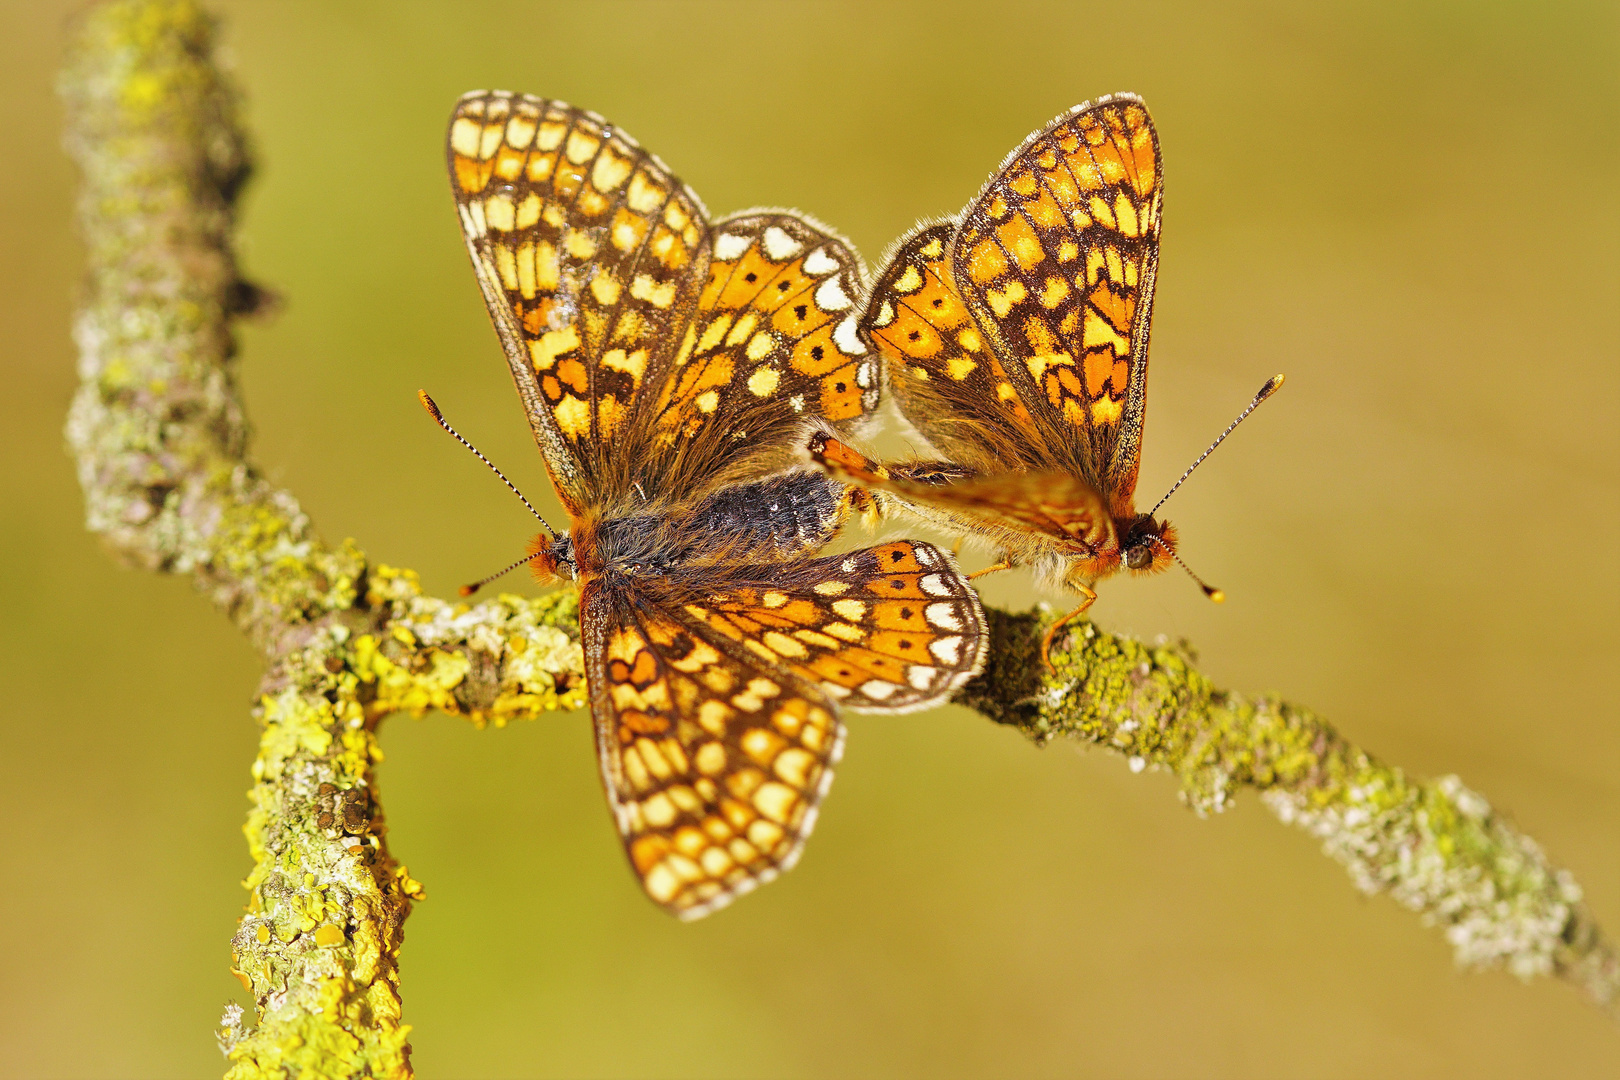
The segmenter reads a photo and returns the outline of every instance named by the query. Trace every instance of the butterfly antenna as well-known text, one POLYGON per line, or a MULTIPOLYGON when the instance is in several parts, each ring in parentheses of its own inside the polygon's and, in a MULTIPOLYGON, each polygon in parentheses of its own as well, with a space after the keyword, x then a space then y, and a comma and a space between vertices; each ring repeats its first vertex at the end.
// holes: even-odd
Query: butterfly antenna
MULTIPOLYGON (((431 397, 422 389, 418 393, 420 402, 433 419, 447 432, 474 454, 516 495, 542 525, 554 540, 559 540, 560 536, 515 485, 484 455, 448 423, 431 397)), ((468 588, 474 590, 484 583, 507 572, 529 560, 525 559, 476 585, 463 588, 463 595, 470 595, 468 588)))
POLYGON ((1209 599, 1217 603, 1224 602, 1225 596, 1223 591, 1208 584, 1189 568, 1174 550, 1158 536, 1149 534, 1146 538, 1155 543, 1169 555, 1194 581, 1209 599))
POLYGON ((469 597, 478 591, 483 586, 501 577, 515 569, 533 560, 535 555, 531 553, 501 570, 474 583, 465 585, 459 587, 459 594, 464 597, 469 597))
MULTIPOLYGON (((1180 478, 1149 512, 1149 516, 1156 516, 1159 509, 1191 475, 1196 469, 1260 404, 1274 393, 1284 383, 1284 374, 1278 374, 1267 381, 1249 404, 1220 435, 1187 469, 1180 478)), ((1206 593, 1211 591, 1208 586, 1204 586, 1206 593)))

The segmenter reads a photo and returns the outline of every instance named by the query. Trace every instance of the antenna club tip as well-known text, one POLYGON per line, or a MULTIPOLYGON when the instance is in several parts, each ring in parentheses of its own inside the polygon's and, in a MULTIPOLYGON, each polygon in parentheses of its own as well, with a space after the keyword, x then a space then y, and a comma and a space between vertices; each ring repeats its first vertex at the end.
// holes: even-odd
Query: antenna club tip
POLYGON ((1283 385, 1285 378, 1285 374, 1279 373, 1267 381, 1256 396, 1257 401, 1263 400, 1272 394, 1283 385))
POLYGON ((1222 590, 1208 586, 1204 586, 1205 593, 1213 603, 1223 603, 1225 599, 1225 595, 1222 590))
POLYGON ((458 590, 459 595, 465 598, 474 595, 479 589, 479 585, 461 585, 458 590))
POLYGON ((418 394, 419 401, 429 414, 437 420, 442 421, 442 416, 436 404, 426 391, 419 389, 418 394))

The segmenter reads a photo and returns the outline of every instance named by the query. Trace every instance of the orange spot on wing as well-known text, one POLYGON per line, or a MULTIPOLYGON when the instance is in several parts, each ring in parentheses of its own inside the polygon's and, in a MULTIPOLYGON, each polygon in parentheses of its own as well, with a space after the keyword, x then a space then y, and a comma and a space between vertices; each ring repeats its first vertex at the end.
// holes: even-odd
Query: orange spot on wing
POLYGON ((1092 398, 1100 396, 1114 368, 1116 358, 1111 349, 1103 348, 1086 352, 1084 359, 1085 380, 1087 395, 1092 398))
POLYGON ((857 367, 854 363, 849 363, 821 380, 820 406, 822 413, 827 419, 835 421, 849 419, 859 416, 862 410, 862 393, 855 379, 857 367))
POLYGON ((799 341, 795 346, 791 355, 790 363, 795 370, 810 377, 819 377, 831 374, 848 363, 848 358, 837 349, 832 340, 833 329, 832 325, 824 325, 799 341))
POLYGON ((577 393, 584 394, 588 387, 588 375, 584 366, 579 360, 570 358, 562 361, 557 365, 556 373, 561 382, 577 393))
POLYGON ((1134 293, 1123 295, 1117 294, 1104 283, 1100 283, 1090 291, 1087 297, 1092 306, 1122 335, 1129 333, 1134 317, 1136 298, 1134 293))
POLYGON ((898 309, 894 322, 882 332, 873 335, 880 343, 886 345, 889 355, 902 358, 909 357, 928 359, 938 354, 944 342, 935 327, 906 306, 898 309))
POLYGON ((723 284, 712 306, 720 308, 741 308, 755 305, 756 298, 763 300, 768 287, 783 271, 791 268, 770 260, 755 246, 745 251, 732 267, 727 280, 723 284))
POLYGON ((1043 256, 1042 246, 1029 221, 1021 215, 1015 215, 996 229, 997 236, 1001 243, 1012 255, 1022 269, 1027 271, 1039 263, 1043 256))
POLYGON ((972 247, 967 260, 969 277, 976 284, 984 284, 997 278, 1007 270, 1007 259, 993 239, 985 238, 972 247))
POLYGON ((493 168, 491 163, 457 155, 454 166, 457 186, 463 191, 470 193, 481 192, 489 181, 493 168))
POLYGON ((870 553, 875 557, 880 570, 890 573, 908 573, 922 570, 922 565, 916 557, 914 545, 908 543, 896 543, 881 546, 871 549, 870 553))

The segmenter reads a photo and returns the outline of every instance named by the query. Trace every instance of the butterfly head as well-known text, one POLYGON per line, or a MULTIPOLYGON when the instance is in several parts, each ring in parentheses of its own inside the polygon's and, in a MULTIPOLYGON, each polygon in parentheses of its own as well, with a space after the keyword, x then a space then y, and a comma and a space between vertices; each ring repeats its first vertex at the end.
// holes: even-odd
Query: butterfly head
POLYGON ((1177 540, 1176 529, 1166 521, 1160 521, 1147 514, 1140 514, 1121 530, 1121 543, 1122 561, 1127 569, 1138 574, 1156 573, 1167 569, 1175 559, 1177 540))
POLYGON ((578 576, 571 537, 564 535, 555 539, 547 533, 539 533, 530 540, 528 565, 535 580, 542 585, 551 585, 573 580, 578 576))

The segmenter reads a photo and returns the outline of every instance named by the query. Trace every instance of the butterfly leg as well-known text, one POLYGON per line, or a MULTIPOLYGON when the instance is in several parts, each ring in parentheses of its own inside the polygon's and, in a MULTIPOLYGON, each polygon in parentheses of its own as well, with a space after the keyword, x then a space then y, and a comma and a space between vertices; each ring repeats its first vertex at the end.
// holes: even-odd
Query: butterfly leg
POLYGON ((1098 595, 1085 586, 1075 583, 1074 587, 1081 591, 1083 598, 1080 605, 1057 620, 1049 627, 1043 638, 1041 648, 1041 658, 1047 669, 1055 673, 1055 668, 1049 658, 1050 648, 1058 630, 1078 616, 1088 610, 1098 595))
POLYGON ((994 573, 1010 569, 1014 566, 1010 559, 1004 558, 992 565, 975 572, 967 575, 967 580, 971 581, 978 578, 994 573))

